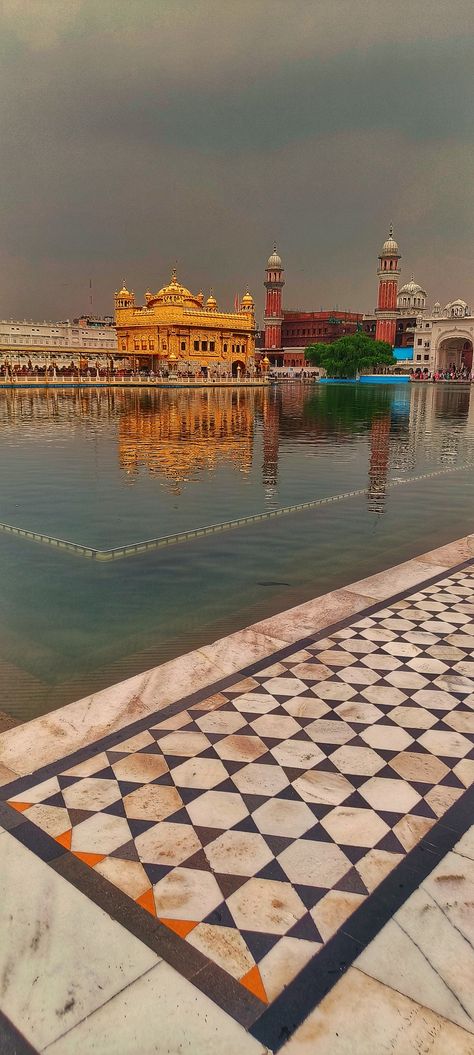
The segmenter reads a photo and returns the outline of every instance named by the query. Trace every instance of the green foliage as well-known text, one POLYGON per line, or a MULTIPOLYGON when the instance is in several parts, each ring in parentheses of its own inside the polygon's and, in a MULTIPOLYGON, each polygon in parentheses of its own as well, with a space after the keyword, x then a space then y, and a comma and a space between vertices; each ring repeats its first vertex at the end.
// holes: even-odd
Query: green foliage
POLYGON ((376 367, 382 365, 394 365, 396 361, 392 353, 391 346, 386 342, 375 340, 360 331, 350 335, 343 336, 332 344, 315 344, 306 349, 306 358, 312 365, 321 367, 326 370, 328 377, 341 378, 353 378, 358 374, 373 372, 376 367))

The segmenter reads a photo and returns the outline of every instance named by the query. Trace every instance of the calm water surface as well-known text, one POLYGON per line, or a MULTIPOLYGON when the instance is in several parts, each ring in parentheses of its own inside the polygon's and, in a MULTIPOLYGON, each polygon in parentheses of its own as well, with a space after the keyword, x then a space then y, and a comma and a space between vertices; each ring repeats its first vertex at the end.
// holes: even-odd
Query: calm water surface
POLYGON ((105 565, 0 533, 0 708, 25 720, 266 616, 473 530, 474 395, 467 387, 415 386, 301 386, 294 384, 267 390, 55 391, 36 390, 0 392, 0 521, 94 547, 109 548, 363 487, 363 496, 105 565), (441 469, 444 473, 423 481, 408 482, 421 475, 441 469))

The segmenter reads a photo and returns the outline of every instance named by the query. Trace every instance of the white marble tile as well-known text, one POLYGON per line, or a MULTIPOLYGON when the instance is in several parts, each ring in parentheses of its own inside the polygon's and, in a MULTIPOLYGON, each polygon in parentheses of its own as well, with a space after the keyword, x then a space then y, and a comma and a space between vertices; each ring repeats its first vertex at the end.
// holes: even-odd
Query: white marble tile
POLYGON ((462 837, 454 847, 454 851, 458 854, 468 858, 474 861, 474 826, 472 826, 462 837))
POLYGON ((158 957, 49 867, 7 833, 2 836, 2 864, 0 872, 0 1007, 33 1045, 42 1048, 91 1013, 155 964, 158 957))
POLYGON ((364 974, 352 966, 281 1050, 281 1055, 474 1055, 471 1035, 462 1029, 417 1003, 364 974))
POLYGON ((361 970, 469 1031, 474 1032, 474 951, 464 937, 450 921, 427 891, 420 888, 408 900, 359 957, 356 964, 361 970))
POLYGON ((98 1055, 195 1055, 259 1055, 264 1055, 265 1049, 228 1015, 165 962, 161 962, 75 1028, 47 1048, 47 1055, 76 1055, 80 1052, 98 1055))

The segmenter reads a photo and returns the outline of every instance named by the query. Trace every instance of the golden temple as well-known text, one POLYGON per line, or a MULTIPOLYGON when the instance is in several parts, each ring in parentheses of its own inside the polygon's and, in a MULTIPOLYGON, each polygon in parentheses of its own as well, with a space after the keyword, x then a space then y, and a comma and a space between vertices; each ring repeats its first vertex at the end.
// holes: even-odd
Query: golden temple
POLYGON ((246 376, 254 374, 255 329, 254 302, 250 292, 246 292, 233 313, 220 312, 212 290, 205 303, 202 291, 195 295, 177 281, 176 269, 172 270, 171 282, 156 293, 146 291, 144 307, 136 305, 134 293, 129 291, 124 283, 122 289, 115 293, 115 312, 118 352, 130 359, 132 369, 214 377, 246 376))

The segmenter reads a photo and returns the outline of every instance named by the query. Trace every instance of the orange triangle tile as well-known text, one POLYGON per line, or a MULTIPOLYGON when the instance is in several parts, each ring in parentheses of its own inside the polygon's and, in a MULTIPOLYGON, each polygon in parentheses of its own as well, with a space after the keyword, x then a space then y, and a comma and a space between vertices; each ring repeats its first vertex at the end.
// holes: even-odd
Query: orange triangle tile
POLYGON ((255 965, 240 979, 240 983, 244 986, 260 1000, 263 1002, 268 1004, 268 999, 258 967, 255 965))
POLYGON ((185 938, 197 925, 197 921, 170 919, 160 917, 158 920, 181 937, 185 938))
POLYGON ((153 891, 151 887, 136 899, 136 903, 145 909, 154 916, 156 916, 156 909, 153 891))
POLYGON ((106 855, 91 853, 84 852, 74 851, 74 855, 79 859, 91 867, 93 867, 98 863, 102 861, 106 855))
POLYGON ((22 812, 30 808, 33 804, 33 803, 13 801, 10 801, 8 804, 17 811, 22 812))
POLYGON ((56 841, 67 849, 71 849, 72 829, 69 829, 60 835, 55 837, 55 841, 56 841))

